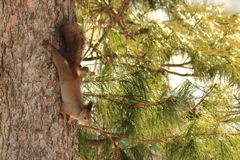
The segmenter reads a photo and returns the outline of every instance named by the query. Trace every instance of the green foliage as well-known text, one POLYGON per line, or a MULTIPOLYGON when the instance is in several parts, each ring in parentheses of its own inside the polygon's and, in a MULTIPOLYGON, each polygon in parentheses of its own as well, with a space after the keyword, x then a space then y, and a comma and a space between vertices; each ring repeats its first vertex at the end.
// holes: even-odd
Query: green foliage
POLYGON ((80 135, 80 154, 83 159, 122 159, 126 160, 157 159, 169 160, 216 159, 231 159, 236 160, 240 159, 238 150, 240 146, 239 127, 240 112, 239 108, 240 100, 239 88, 240 84, 240 58, 239 49, 240 39, 239 35, 240 19, 239 14, 231 14, 216 6, 192 6, 181 0, 150 0, 146 1, 140 0, 131 1, 128 5, 121 0, 110 1, 86 0, 81 0, 78 4, 78 18, 85 28, 88 41, 85 57, 92 60, 89 67, 96 71, 97 76, 87 78, 84 83, 85 99, 95 101, 94 112, 94 126, 110 133, 105 133, 97 131, 87 131, 81 128, 80 135), (93 139, 100 142, 93 145, 88 145, 93 139), (156 16, 161 13, 165 13, 165 16, 156 16), (179 79, 173 80, 172 74, 179 79), (174 89, 175 83, 180 84, 174 89))

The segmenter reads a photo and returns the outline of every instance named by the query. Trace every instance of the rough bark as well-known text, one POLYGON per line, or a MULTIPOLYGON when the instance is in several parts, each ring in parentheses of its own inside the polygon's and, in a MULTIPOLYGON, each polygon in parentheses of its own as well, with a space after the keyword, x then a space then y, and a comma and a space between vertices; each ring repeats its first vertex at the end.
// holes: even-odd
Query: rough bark
POLYGON ((37 0, 0 0, 0 17, 1 21, 0 26, 0 114, 0 160, 28 160, 32 159, 61 160, 78 159, 78 147, 77 132, 76 128, 70 130, 66 129, 66 125, 60 117, 58 112, 60 105, 60 90, 55 67, 52 62, 50 54, 39 44, 45 39, 53 40, 52 36, 55 30, 56 23, 61 20, 64 15, 70 17, 73 13, 72 3, 68 0, 49 0, 45 1, 37 0))

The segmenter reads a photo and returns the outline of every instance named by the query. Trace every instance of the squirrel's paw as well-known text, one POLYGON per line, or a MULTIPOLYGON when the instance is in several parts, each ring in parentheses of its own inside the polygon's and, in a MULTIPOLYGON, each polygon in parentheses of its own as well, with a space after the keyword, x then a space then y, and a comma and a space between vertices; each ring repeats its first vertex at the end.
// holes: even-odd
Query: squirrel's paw
POLYGON ((94 76, 95 74, 95 72, 89 72, 88 75, 90 76, 94 76))
POLYGON ((67 123, 70 125, 72 125, 76 123, 77 121, 77 120, 70 117, 69 118, 67 123))
POLYGON ((85 76, 91 76, 95 75, 95 72, 90 72, 88 67, 81 67, 80 70, 82 75, 85 76))
POLYGON ((42 46, 46 48, 49 44, 49 40, 43 40, 41 44, 42 46))
POLYGON ((80 69, 81 71, 86 73, 89 72, 89 68, 87 67, 81 67, 80 69))

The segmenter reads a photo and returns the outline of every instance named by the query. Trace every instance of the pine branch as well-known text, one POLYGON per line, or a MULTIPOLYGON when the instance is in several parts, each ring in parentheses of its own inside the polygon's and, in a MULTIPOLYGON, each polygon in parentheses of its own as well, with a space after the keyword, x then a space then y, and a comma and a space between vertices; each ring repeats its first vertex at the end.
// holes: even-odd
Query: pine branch
POLYGON ((121 16, 122 16, 124 12, 128 7, 131 1, 132 0, 124 0, 121 6, 118 10, 118 14, 121 16))
POLYGON ((222 117, 220 118, 219 119, 220 122, 227 123, 233 121, 235 121, 233 120, 240 117, 240 112, 238 111, 232 111, 222 117))
POLYGON ((91 57, 89 58, 85 58, 81 61, 94 61, 102 58, 100 57, 91 57))
POLYGON ((102 35, 99 39, 98 42, 97 42, 92 46, 91 44, 89 47, 87 51, 86 51, 84 56, 82 57, 87 57, 87 54, 90 50, 92 47, 92 51, 88 54, 91 55, 92 55, 92 52, 96 50, 96 49, 101 43, 107 35, 107 28, 104 28, 103 30, 103 34, 102 35))
POLYGON ((107 79, 103 80, 83 80, 83 83, 88 83, 101 82, 101 83, 106 82, 114 81, 118 81, 120 79, 107 79))
MULTIPOLYGON (((177 136, 179 135, 173 136, 165 136, 155 139, 137 139, 129 138, 125 136, 123 136, 113 133, 105 131, 101 129, 89 126, 81 125, 81 127, 87 129, 99 132, 100 133, 105 136, 109 137, 113 137, 114 138, 109 141, 112 141, 115 137, 115 141, 116 140, 118 141, 125 140, 133 141, 141 143, 145 143, 158 142, 156 143, 162 142, 166 144, 170 144, 172 143, 166 142, 164 141, 168 139, 179 138, 183 136, 177 136)), ((100 143, 105 143, 106 140, 100 140, 99 144, 100 143)), ((95 141, 94 141, 94 143, 99 143, 95 141)), ((92 143, 91 140, 90 142, 92 143)))
POLYGON ((86 142, 87 145, 90 146, 96 146, 103 145, 109 143, 109 140, 107 139, 87 139, 86 142))
MULTIPOLYGON (((151 72, 153 72, 164 71, 170 74, 172 74, 180 76, 185 76, 183 77, 188 76, 196 76, 193 74, 184 74, 172 71, 168 70, 164 68, 160 67, 159 70, 152 69, 148 67, 144 67, 151 72)), ((125 63, 121 63, 121 61, 119 64, 129 67, 135 67, 133 68, 137 67, 138 67, 138 66, 130 64, 125 63)))
POLYGON ((105 58, 111 58, 112 59, 116 57, 115 55, 104 55, 100 56, 87 58, 85 58, 81 61, 90 61, 97 60, 105 58))
MULTIPOLYGON (((110 143, 108 142, 113 143, 108 139, 110 138, 105 138, 107 139, 87 139, 86 141, 87 145, 92 146, 97 146, 102 145, 110 143)), ((136 142, 143 143, 161 142, 163 142, 163 143, 172 145, 174 144, 164 141, 164 139, 175 138, 177 138, 177 136, 167 136, 162 138, 156 139, 149 139, 143 140, 145 139, 141 140, 135 140, 136 142)), ((113 137, 112 140, 116 142, 118 142, 122 140, 134 140, 126 137, 113 137)))
POLYGON ((235 100, 239 103, 237 104, 240 104, 240 100, 235 93, 234 96, 235 100))
POLYGON ((216 86, 216 84, 212 85, 214 86, 211 86, 207 93, 202 97, 202 98, 191 110, 192 113, 196 113, 196 112, 199 108, 199 106, 205 99, 212 91, 216 86))
POLYGON ((154 104, 140 103, 134 105, 134 106, 131 104, 124 103, 114 100, 108 97, 115 97, 126 98, 126 97, 122 95, 108 94, 103 95, 95 94, 83 93, 84 97, 85 96, 95 97, 102 98, 111 102, 115 102, 114 103, 119 105, 131 107, 136 108, 143 108, 147 107, 160 106, 167 103, 167 101, 171 100, 172 101, 174 100, 174 96, 171 96, 165 100, 159 103, 154 104))
POLYGON ((125 11, 128 7, 131 1, 132 0, 124 0, 121 6, 117 9, 116 8, 116 12, 105 0, 103 0, 105 6, 108 10, 108 12, 107 13, 110 19, 110 25, 111 23, 110 27, 114 26, 118 26, 117 25, 121 28, 122 32, 121 33, 126 36, 124 37, 130 38, 134 40, 134 38, 130 35, 126 29, 126 27, 124 17, 124 13, 125 11))
MULTIPOLYGON (((166 69, 161 67, 162 68, 159 68, 160 71, 164 71, 170 74, 172 74, 185 77, 186 76, 196 76, 193 74, 184 74, 172 71, 166 69)), ((156 70, 155 69, 155 71, 156 71, 156 70)))
POLYGON ((161 64, 161 66, 166 67, 181 67, 185 65, 191 64, 191 61, 188 62, 179 64, 161 64))
MULTIPOLYGON (((105 131, 101 129, 89 126, 81 125, 81 127, 87 129, 99 132, 100 133, 105 136, 110 136, 118 139, 115 140, 126 140, 133 141, 141 143, 150 143, 154 142, 158 143, 162 142, 168 144, 169 144, 169 142, 165 142, 165 140, 170 139, 180 138, 184 138, 185 137, 185 133, 184 135, 178 135, 164 136, 154 139, 137 139, 129 138, 125 136, 123 136, 113 133, 105 131)), ((212 135, 219 136, 217 135, 221 136, 228 135, 236 136, 240 135, 240 132, 232 132, 228 133, 218 134, 214 132, 215 133, 203 133, 192 135, 193 136, 214 136, 212 135)))
MULTIPOLYGON (((91 36, 89 42, 90 43, 86 52, 85 53, 88 53, 91 48, 93 40, 94 33, 95 31, 95 27, 93 27, 91 34, 91 36)), ((84 54, 84 55, 85 55, 86 54, 84 54)), ((83 57, 84 57, 84 56, 83 55, 83 57)))
POLYGON ((161 102, 156 104, 152 104, 140 103, 133 106, 135 108, 142 108, 156 106, 160 106, 167 103, 167 101, 170 101, 168 100, 173 101, 174 100, 174 96, 171 96, 169 97, 165 100, 161 102))
POLYGON ((83 95, 88 96, 101 98, 107 100, 111 102, 115 102, 113 103, 124 106, 132 107, 132 104, 123 103, 112 99, 111 98, 110 99, 108 95, 101 95, 91 94, 83 93, 83 95))

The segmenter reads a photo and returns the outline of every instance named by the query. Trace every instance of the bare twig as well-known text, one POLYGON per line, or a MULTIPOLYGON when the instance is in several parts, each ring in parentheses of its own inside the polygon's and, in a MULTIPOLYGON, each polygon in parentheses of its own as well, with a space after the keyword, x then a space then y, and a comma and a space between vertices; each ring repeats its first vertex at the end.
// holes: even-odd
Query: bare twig
POLYGON ((159 68, 160 71, 164 71, 170 74, 172 74, 185 77, 190 76, 196 76, 193 74, 187 74, 189 73, 184 74, 172 71, 166 69, 161 67, 162 68, 159 68))
POLYGON ((214 86, 211 86, 207 93, 203 96, 201 100, 191 109, 191 112, 194 113, 199 109, 199 106, 211 92, 216 86, 216 84, 212 85, 214 86))
POLYGON ((103 31, 103 33, 101 37, 99 38, 98 42, 97 42, 92 46, 93 45, 89 46, 89 47, 87 51, 85 53, 84 57, 87 57, 87 54, 90 50, 92 47, 92 51, 88 54, 91 55, 94 50, 96 50, 96 49, 102 41, 103 41, 107 34, 107 28, 104 28, 103 31))
POLYGON ((191 61, 188 62, 179 64, 161 64, 161 66, 166 67, 180 67, 186 65, 191 64, 191 61))

